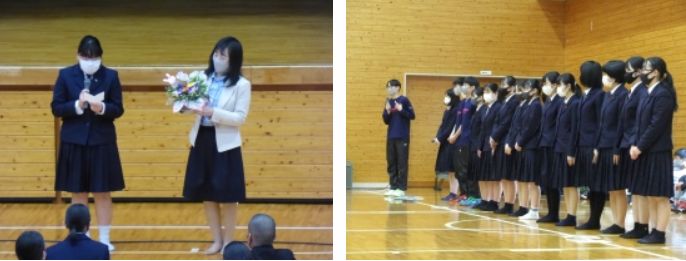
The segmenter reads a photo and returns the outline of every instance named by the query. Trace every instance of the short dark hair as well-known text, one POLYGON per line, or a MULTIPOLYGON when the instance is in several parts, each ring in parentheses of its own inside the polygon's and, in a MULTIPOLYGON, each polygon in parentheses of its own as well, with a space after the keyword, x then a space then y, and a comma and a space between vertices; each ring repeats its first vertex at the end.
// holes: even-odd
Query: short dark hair
POLYGON ((221 39, 217 42, 209 56, 208 68, 205 70, 205 74, 208 76, 215 72, 213 57, 214 53, 218 51, 223 52, 223 50, 228 49, 229 61, 229 66, 227 76, 224 81, 229 81, 229 87, 235 85, 239 80, 242 75, 241 71, 242 67, 243 59, 243 49, 241 43, 235 38, 231 36, 228 36, 221 39))
POLYGON ((99 40, 95 37, 91 35, 87 35, 82 38, 78 47, 77 52, 81 57, 91 58, 102 57, 104 52, 100 44, 99 40))
POLYGON ((620 84, 625 83, 624 77, 625 73, 625 64, 623 61, 619 60, 612 60, 603 65, 602 70, 605 73, 611 78, 612 78, 616 81, 615 82, 620 84))
POLYGON ((476 88, 480 87, 478 79, 477 79, 474 77, 470 76, 466 78, 465 77, 464 84, 468 84, 470 86, 474 86, 476 88))
POLYGON ((233 241, 224 247, 223 254, 223 260, 254 260, 252 253, 248 246, 241 242, 237 241, 233 241))
POLYGON ((24 231, 18 238, 15 243, 15 252, 19 260, 41 260, 44 258, 45 244, 43 236, 39 232, 33 231, 24 231))
POLYGON ((552 71, 547 73, 542 77, 541 81, 541 85, 545 85, 546 80, 550 82, 551 84, 555 84, 557 79, 560 75, 557 71, 552 71))
POLYGON ((251 219, 248 225, 248 231, 257 245, 270 245, 274 242, 276 234, 276 227, 275 222, 271 216, 264 214, 255 214, 251 219))
POLYGON ((633 72, 635 72, 642 68, 645 60, 644 59, 644 58, 639 56, 635 56, 630 58, 626 61, 626 69, 629 69, 629 64, 633 70, 633 72))
MULTIPOLYGON (((516 83, 516 78, 512 76, 505 76, 501 81, 501 85, 505 85, 505 83, 508 87, 507 88, 511 87, 515 87, 516 83)), ((506 88, 502 86, 501 86, 501 88, 506 88)))
POLYGON ((478 87, 480 88, 475 88, 474 92, 473 90, 473 95, 477 97, 479 97, 483 96, 483 87, 478 87))
POLYGON ((487 89, 491 90, 491 92, 496 93, 498 89, 498 84, 494 83, 489 83, 484 86, 484 92, 486 88, 487 89))
POLYGON ((581 84, 590 89, 597 88, 602 88, 603 84, 602 81, 602 72, 601 67, 599 63, 595 61, 587 61, 582 64, 580 68, 581 74, 579 80, 581 84))
POLYGON ((456 85, 462 85, 464 82, 465 78, 463 77, 457 77, 453 82, 453 86, 456 85))
POLYGON ((387 86, 396 87, 396 86, 400 88, 402 88, 401 85, 400 81, 399 81, 396 79, 392 79, 387 82, 387 86))

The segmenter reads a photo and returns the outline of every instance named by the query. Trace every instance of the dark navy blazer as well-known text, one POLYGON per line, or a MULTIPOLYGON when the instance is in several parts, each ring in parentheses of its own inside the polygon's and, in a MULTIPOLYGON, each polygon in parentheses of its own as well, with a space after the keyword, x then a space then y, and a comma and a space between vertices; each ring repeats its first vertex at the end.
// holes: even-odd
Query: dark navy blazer
POLYGON ((482 119, 487 111, 487 106, 483 105, 476 110, 476 106, 474 108, 476 112, 473 115, 471 119, 471 124, 470 147, 470 151, 476 152, 476 151, 480 150, 480 145, 483 138, 481 129, 482 125, 482 119))
POLYGON ((517 137, 518 137, 522 128, 522 119, 523 115, 526 111, 528 106, 528 101, 520 102, 520 103, 515 110, 515 112, 511 122, 511 126, 509 130, 505 139, 505 144, 509 145, 512 150, 514 150, 517 137))
POLYGON ((576 145, 584 147, 592 147, 596 146, 599 125, 599 121, 605 92, 604 92, 602 88, 596 88, 589 90, 587 95, 583 97, 580 103, 579 125, 577 137, 578 137, 576 145))
POLYGON ((669 91, 662 83, 658 83, 650 93, 648 93, 640 103, 637 112, 637 130, 635 140, 632 144, 635 144, 642 153, 651 152, 670 151, 673 149, 672 130, 673 117, 676 104, 675 104, 673 95, 669 91))
POLYGON ((566 153, 568 157, 576 157, 576 146, 574 146, 574 133, 578 132, 579 116, 580 99, 577 95, 572 95, 566 105, 563 100, 560 108, 556 122, 556 140, 554 148, 554 151, 560 153, 566 153))
POLYGON ((439 127, 435 138, 437 138, 439 142, 444 144, 448 144, 448 139, 450 136, 455 125, 456 118, 455 116, 459 110, 459 106, 455 106, 451 108, 446 110, 445 109, 443 116, 441 124, 439 127))
POLYGON ((480 135, 481 137, 478 148, 482 151, 491 151, 490 140, 491 134, 494 128, 495 119, 498 112, 503 105, 495 100, 490 109, 486 105, 486 110, 482 115, 480 135))
POLYGON ((296 260, 292 251, 288 249, 276 249, 271 245, 265 245, 253 247, 251 251, 255 260, 296 260))
POLYGON ((541 135, 539 145, 541 147, 554 147, 556 140, 556 128, 557 114, 558 116, 560 105, 564 102, 564 98, 556 95, 553 98, 548 100, 543 107, 543 115, 541 123, 541 135))
POLYGON ((529 149, 529 150, 538 148, 539 141, 541 134, 542 106, 539 97, 534 97, 528 106, 526 111, 521 120, 522 128, 518 136, 517 135, 516 143, 523 149, 529 149))
POLYGON ((84 234, 77 234, 77 243, 72 245, 69 238, 52 246, 47 248, 46 253, 46 259, 49 260, 110 260, 110 254, 107 245, 93 240, 88 237, 84 234))
POLYGON ((638 86, 635 87, 632 93, 628 93, 622 108, 618 126, 618 134, 616 138, 616 145, 614 154, 619 156, 621 148, 628 149, 630 148, 632 140, 635 140, 636 130, 636 125, 637 111, 640 101, 644 98, 647 93, 647 87, 642 83, 638 83, 638 86))
POLYGON ((504 103, 497 111, 497 113, 493 127, 492 133, 488 136, 498 143, 504 142, 512 121, 513 116, 516 109, 520 103, 513 95, 509 100, 502 102, 504 103))
POLYGON ((596 146, 595 147, 599 149, 602 148, 609 148, 614 149, 616 145, 616 140, 619 133, 619 119, 621 116, 621 111, 629 91, 622 85, 618 86, 614 93, 606 92, 601 110, 596 146))
POLYGON ((84 74, 78 64, 73 66, 64 68, 60 70, 53 92, 53 99, 51 104, 52 112, 55 117, 61 117, 63 122, 60 137, 61 141, 81 145, 100 145, 116 142, 116 135, 114 123, 115 119, 121 117, 124 113, 122 93, 122 88, 119 80, 117 71, 112 70, 102 66, 95 73, 91 82, 90 91, 91 95, 96 95, 102 92, 106 93, 104 102, 105 106, 103 115, 98 115, 89 109, 84 109, 83 115, 77 115, 75 106, 75 102, 79 99, 80 94, 84 88, 84 74))

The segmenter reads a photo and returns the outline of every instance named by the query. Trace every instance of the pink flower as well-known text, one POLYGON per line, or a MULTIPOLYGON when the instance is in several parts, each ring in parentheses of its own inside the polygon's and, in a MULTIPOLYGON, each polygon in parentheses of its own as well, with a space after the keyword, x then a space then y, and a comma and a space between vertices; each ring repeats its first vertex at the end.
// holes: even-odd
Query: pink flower
POLYGON ((172 76, 168 74, 166 74, 166 76, 167 78, 162 81, 169 83, 170 85, 174 85, 174 84, 176 81, 176 77, 172 76))

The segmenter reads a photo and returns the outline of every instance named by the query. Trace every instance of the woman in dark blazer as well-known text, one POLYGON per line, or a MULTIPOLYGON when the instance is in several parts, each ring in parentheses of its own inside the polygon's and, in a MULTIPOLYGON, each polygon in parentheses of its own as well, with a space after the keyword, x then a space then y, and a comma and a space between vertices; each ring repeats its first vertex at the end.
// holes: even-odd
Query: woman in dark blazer
POLYGON ((191 201, 202 201, 214 242, 212 246, 204 251, 207 255, 219 252, 226 245, 233 241, 234 232, 237 221, 238 202, 246 201, 245 179, 241 147, 243 143, 239 128, 246 122, 251 100, 251 83, 241 75, 241 71, 243 59, 243 49, 241 44, 235 37, 224 37, 217 42, 209 56, 208 68, 204 71, 210 82, 208 93, 211 99, 201 110, 194 111, 197 115, 189 136, 191 147, 189 155, 183 190, 183 197, 191 201), (220 213, 220 202, 223 206, 223 219, 220 213), (225 230, 222 236, 222 222, 225 230))
POLYGON ((441 199, 447 201, 457 197, 457 183, 452 181, 455 180, 455 171, 452 162, 452 144, 450 144, 448 140, 455 125, 456 115, 459 109, 458 105, 460 101, 459 97, 455 94, 452 88, 446 91, 443 102, 446 107, 442 116, 442 121, 438 129, 435 138, 431 141, 435 144, 439 145, 435 167, 435 172, 437 177, 442 176, 444 179, 447 178, 451 181, 451 194, 448 196, 441 199))
MULTIPOLYGON (((515 94, 515 98, 519 103, 515 110, 511 125, 505 138, 505 154, 511 157, 511 165, 510 169, 511 173, 514 173, 514 180, 519 182, 523 173, 523 154, 515 149, 516 140, 522 128, 522 118, 528 106, 528 101, 524 96, 523 90, 525 81, 521 81, 516 84, 514 92, 515 94)), ((525 192, 520 190, 519 193, 519 209, 508 216, 517 217, 524 215, 528 212, 528 191, 525 192)))
POLYGON ((489 142, 496 116, 502 105, 497 99, 497 93, 498 85, 494 83, 490 83, 484 86, 484 93, 483 98, 485 110, 481 119, 481 128, 479 131, 481 138, 479 141, 477 154, 480 158, 481 164, 481 168, 479 176, 479 181, 484 183, 484 189, 482 189, 482 203, 478 209, 485 211, 492 211, 497 210, 501 192, 498 183, 499 177, 497 177, 493 166, 493 157, 492 148, 489 142))
POLYGON ((556 223, 556 226, 576 226, 576 212, 579 199, 579 194, 578 187, 581 182, 580 177, 577 175, 575 161, 576 150, 574 134, 578 128, 579 120, 581 89, 576 83, 573 75, 569 73, 564 73, 558 79, 557 95, 565 99, 561 105, 556 122, 556 137, 554 149, 555 153, 555 157, 553 160, 553 173, 550 178, 555 187, 564 189, 565 200, 567 208, 567 217, 563 220, 556 223))
POLYGON ((669 198, 674 197, 673 168, 671 152, 673 148, 672 127, 674 113, 678 108, 677 98, 672 77, 668 72, 666 63, 659 57, 647 58, 642 70, 641 80, 648 88, 648 94, 639 104, 637 111, 637 127, 630 151, 631 158, 636 160, 637 176, 631 191, 635 195, 648 196, 650 212, 657 224, 649 234, 637 241, 643 244, 662 244, 666 243, 665 234, 666 228, 671 214, 669 198))
MULTIPOLYGON (((493 127, 489 142, 492 148, 494 169, 496 177, 501 181, 505 199, 505 205, 500 209, 493 211, 497 214, 512 214, 516 191, 515 178, 516 174, 510 169, 512 164, 512 157, 505 154, 505 138, 511 125, 515 110, 519 104, 518 100, 514 98, 514 88, 517 80, 511 76, 506 76, 501 83, 502 85, 498 92, 498 99, 502 101, 503 105, 497 112, 496 118, 493 127)), ((500 193, 494 200, 500 201, 500 193)))
MULTIPOLYGON (((538 185, 540 178, 540 169, 541 165, 540 158, 540 149, 538 145, 541 131, 542 106, 540 97, 541 93, 541 86, 538 80, 534 79, 530 79, 526 83, 523 91, 528 102, 528 107, 521 120, 522 128, 516 139, 515 149, 521 153, 523 158, 523 172, 518 181, 518 187, 520 191, 520 196, 524 198, 524 203, 531 207, 524 216, 520 216, 520 220, 535 220, 539 219, 538 211, 540 204, 540 188, 538 185)), ((520 199, 520 206, 522 201, 520 199)))
MULTIPOLYGON (((595 172, 594 155, 594 150, 598 138, 602 105, 605 97, 605 93, 602 88, 602 72, 601 65, 594 61, 586 61, 581 66, 580 83, 586 87, 586 94, 582 99, 580 103, 580 115, 578 128, 573 137, 576 142, 577 147, 575 160, 576 168, 576 175, 580 176, 580 181, 577 187, 588 186, 592 187, 593 176, 595 172)), ((591 212, 589 221, 575 228, 579 230, 595 230, 600 229, 599 222, 596 224, 596 219, 599 221, 602 210, 601 203, 603 207, 607 194, 600 191, 591 190, 588 195, 591 212)))
POLYGON ((556 122, 560 106, 565 98, 561 96, 557 95, 557 81, 560 76, 558 72, 553 71, 545 74, 542 78, 543 87, 542 92, 549 98, 545 99, 545 103, 542 109, 541 131, 539 143, 540 151, 541 172, 539 182, 539 186, 545 188, 548 210, 547 215, 536 221, 542 223, 552 223, 559 222, 560 187, 556 184, 552 182, 553 168, 553 161, 555 154, 554 149, 556 137, 556 122))
MULTIPOLYGON (((617 219, 618 205, 615 201, 618 196, 626 199, 625 192, 626 187, 625 183, 618 179, 619 175, 617 172, 618 162, 614 158, 614 149, 616 146, 616 138, 619 134, 619 119, 621 115, 621 110, 626 99, 628 91, 624 86, 625 65, 623 61, 614 60, 606 63, 602 68, 603 74, 603 85, 611 90, 605 93, 605 97, 601 110, 600 124, 599 133, 594 151, 595 172, 592 176, 590 190, 601 192, 604 194, 610 192, 611 196, 611 207, 615 224, 622 224, 621 226, 614 225, 600 232, 603 233, 616 234, 620 234, 625 232, 623 228, 623 219, 621 222, 617 219)), ((594 216, 590 217, 591 227, 600 227, 600 215, 605 205, 605 199, 601 198, 597 204, 590 207, 594 208, 591 212, 594 216)))
POLYGON ((101 65, 103 50, 97 38, 88 35, 81 40, 77 52, 79 64, 60 70, 54 89, 51 106, 53 115, 61 118, 60 143, 56 170, 55 191, 66 191, 72 193, 72 204, 88 204, 88 193, 93 193, 97 212, 100 235, 99 240, 113 250, 109 237, 109 231, 112 218, 112 204, 110 192, 123 190, 125 186, 118 149, 114 121, 123 115, 122 90, 117 72, 101 65), (104 92, 104 101, 88 103, 86 96, 88 93, 96 95, 104 92))
MULTIPOLYGON (((630 152, 631 141, 635 139, 636 131, 636 120, 637 110, 640 102, 647 94, 647 89, 646 85, 642 83, 639 76, 645 60, 641 57, 632 57, 626 61, 626 72, 624 76, 627 84, 631 84, 631 91, 627 96, 622 108, 619 123, 618 133, 614 155, 618 160, 617 176, 615 174, 616 182, 622 183, 628 190, 639 174, 635 169, 635 161, 631 159, 630 152)), ((649 210, 647 197, 638 195, 632 195, 632 212, 634 220, 634 229, 621 235, 622 238, 640 239, 648 234, 649 210)), ((624 222, 628 205, 628 201, 626 197, 618 192, 619 196, 614 200, 618 206, 616 223, 620 228, 624 228, 624 222)))

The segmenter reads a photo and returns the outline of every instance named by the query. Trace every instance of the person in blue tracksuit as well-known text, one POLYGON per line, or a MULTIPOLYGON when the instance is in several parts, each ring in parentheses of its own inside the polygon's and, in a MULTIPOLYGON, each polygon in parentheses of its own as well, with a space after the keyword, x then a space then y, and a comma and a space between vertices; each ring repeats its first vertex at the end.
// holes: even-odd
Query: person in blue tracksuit
MULTIPOLYGON (((520 102, 515 110, 511 125, 505 138, 505 154, 511 156, 511 165, 510 170, 514 177, 517 187, 523 173, 523 154, 515 149, 515 145, 517 137, 523 127, 522 122, 522 118, 528 106, 528 102, 524 96, 523 89, 524 89, 525 81, 521 81, 516 84, 514 92, 516 100, 520 102)), ((527 193, 520 190, 519 193, 519 209, 508 216, 517 217, 528 214, 528 205, 525 201, 528 197, 527 193)))
POLYGON ((520 216, 520 220, 535 220, 539 219, 538 211, 540 204, 540 188, 538 185, 540 178, 540 158, 540 149, 538 145, 541 131, 542 107, 540 96, 542 92, 540 82, 535 79, 531 79, 526 82, 524 89, 524 95, 528 103, 527 109, 522 118, 522 128, 515 142, 515 149, 521 153, 523 158, 522 162, 524 166, 522 175, 520 177, 518 187, 520 191, 520 196, 524 199, 524 203, 530 205, 530 210, 525 215, 520 216))
POLYGON ((638 240, 638 243, 647 244, 662 244, 666 243, 665 234, 671 212, 669 198, 674 196, 672 149, 673 151, 672 126, 674 113, 678 108, 676 92, 671 74, 668 72, 666 63, 661 57, 652 57, 645 60, 641 75, 641 80, 648 88, 647 95, 639 104, 637 111, 636 134, 631 142, 630 157, 637 162, 636 171, 642 175, 637 175, 631 186, 632 195, 648 196, 651 219, 656 220, 656 225, 648 235, 638 240))
POLYGON ((576 150, 574 133, 577 132, 579 121, 579 111, 581 96, 581 88, 576 84, 574 76, 569 73, 564 73, 558 79, 557 95, 564 99, 560 107, 557 117, 556 124, 555 146, 554 147, 555 155, 553 161, 553 170, 550 178, 556 188, 564 188, 565 201, 567 208, 567 217, 563 220, 556 223, 556 226, 576 226, 576 212, 579 199, 579 194, 578 187, 581 182, 581 178, 577 175, 575 162, 576 150))
MULTIPOLYGON (((600 123, 599 123, 603 101, 605 97, 605 93, 603 89, 601 65, 594 61, 586 61, 581 66, 580 83, 587 88, 580 104, 580 115, 578 128, 574 136, 577 148, 575 160, 576 168, 576 174, 580 179, 580 183, 576 186, 591 186, 592 178, 595 172, 595 164, 593 163, 594 153, 594 148, 596 144, 600 123)), ((607 194, 600 191, 591 190, 588 195, 591 213, 589 221, 576 227, 577 230, 596 230, 600 229, 599 221, 607 194)))
POLYGON ((516 189, 515 182, 515 173, 510 169, 512 164, 512 157, 505 153, 505 138, 511 125, 512 120, 515 111, 519 103, 514 97, 514 88, 517 80, 511 76, 505 76, 501 82, 501 87, 498 91, 498 99, 502 101, 503 105, 497 112, 489 142, 492 148, 493 158, 493 163, 496 177, 499 179, 504 191, 505 205, 500 209, 493 212, 497 214, 511 214, 513 211, 516 189))
POLYGON ((482 204, 474 207, 484 211, 494 211, 498 209, 501 191, 499 185, 500 177, 496 175, 494 167, 492 148, 490 141, 491 134, 494 128, 496 116, 502 106, 501 102, 497 100, 498 85, 494 83, 490 83, 484 86, 483 97, 484 105, 486 109, 482 116, 481 122, 480 137, 477 154, 481 160, 481 167, 478 180, 483 181, 484 187, 482 187, 482 204))
POLYGON ((402 197, 407 189, 409 148, 410 142, 410 121, 415 119, 415 114, 412 105, 407 97, 400 94, 401 84, 398 80, 392 79, 386 85, 388 93, 391 97, 386 102, 382 117, 385 124, 388 125, 387 136, 386 156, 387 160, 387 170, 390 180, 390 190, 385 194, 389 196, 402 197))
MULTIPOLYGON (((442 117, 442 121, 439 127, 436 135, 432 142, 439 146, 435 167, 435 172, 437 176, 445 175, 451 179, 455 176, 453 162, 453 147, 448 140, 454 127, 455 123, 456 115, 459 109, 460 99, 454 92, 452 88, 445 92, 444 100, 442 101, 446 108, 443 113, 442 117)), ((454 195, 451 190, 451 196, 456 196, 455 193, 454 195)))
MULTIPOLYGON (((615 201, 618 195, 625 199, 625 186, 617 172, 618 162, 614 157, 614 149, 616 145, 616 137, 618 136, 620 113, 629 91, 624 87, 625 61, 613 60, 603 65, 602 70, 604 74, 602 80, 605 87, 610 88, 610 92, 606 92, 601 110, 599 133, 594 151, 595 172, 592 176, 590 190, 601 192, 604 194, 610 192, 612 196, 611 201, 611 206, 615 225, 618 221, 617 216, 618 209, 618 205, 615 201)), ((599 227, 600 215, 605 204, 605 198, 600 198, 594 207, 598 208, 594 210, 595 218, 588 222, 598 222, 594 227, 599 227)), ((623 228, 623 221, 621 226, 613 225, 600 232, 607 234, 620 234, 625 232, 623 228)))
POLYGON ((542 78, 543 87, 542 91, 547 97, 544 105, 542 109, 541 132, 539 141, 541 169, 539 184, 540 187, 545 188, 548 211, 547 215, 536 221, 540 223, 554 223, 559 222, 560 188, 554 183, 552 178, 555 173, 553 169, 553 161, 555 154, 554 149, 556 138, 556 122, 559 109, 565 97, 557 95, 557 81, 560 75, 557 71, 552 71, 545 74, 542 78))
MULTIPOLYGON (((641 82, 640 75, 644 61, 643 57, 636 56, 630 58, 626 61, 626 65, 624 78, 627 84, 631 84, 631 88, 630 92, 625 99, 621 112, 618 133, 614 155, 619 160, 617 172, 619 177, 625 188, 629 189, 638 174, 635 169, 635 161, 631 159, 629 151, 631 142, 636 134, 636 116, 639 103, 647 93, 647 86, 641 82)), ((649 221, 648 200, 646 196, 634 195, 632 201, 632 212, 634 220, 634 229, 621 235, 622 238, 639 239, 648 235, 648 223, 649 221)), ((621 197, 615 201, 619 207, 616 224, 622 228, 624 227, 624 221, 628 204, 626 197, 621 197)))

